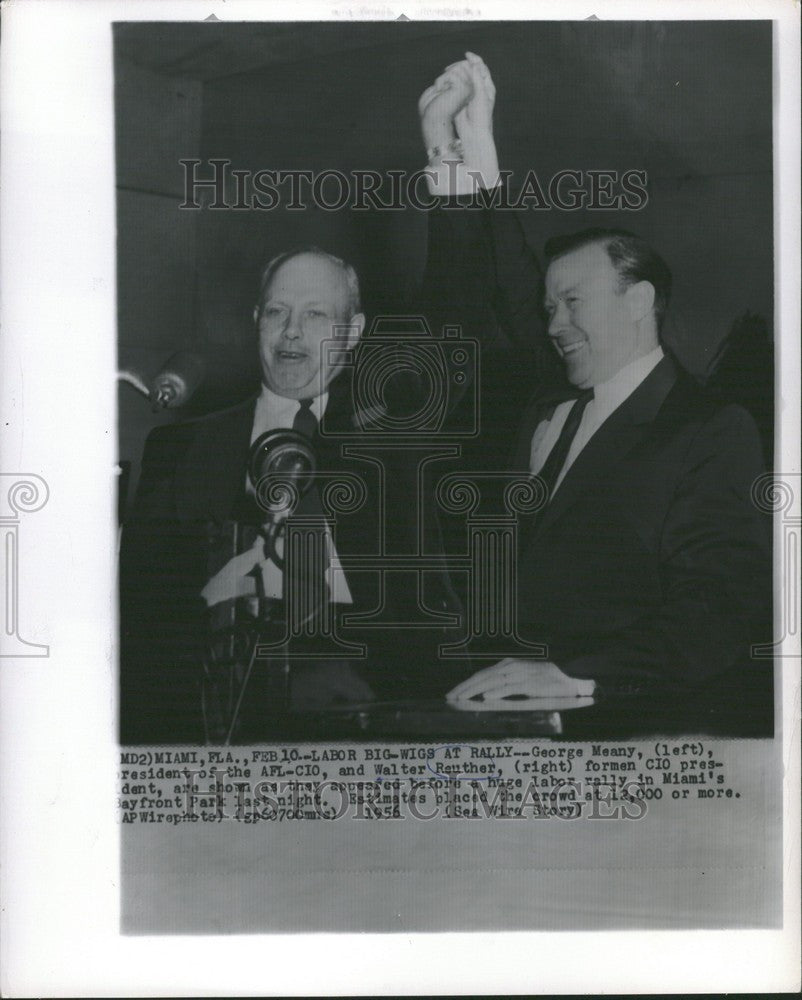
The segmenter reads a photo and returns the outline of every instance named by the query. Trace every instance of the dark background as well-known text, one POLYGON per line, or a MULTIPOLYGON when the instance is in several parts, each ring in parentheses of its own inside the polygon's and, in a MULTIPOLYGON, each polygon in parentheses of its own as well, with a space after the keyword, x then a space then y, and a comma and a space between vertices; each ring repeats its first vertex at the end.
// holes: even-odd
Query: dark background
MULTIPOLYGON (((415 104, 421 91, 467 48, 484 56, 498 90, 495 126, 500 165, 520 178, 534 168, 543 186, 558 169, 646 170, 650 201, 640 212, 529 210, 523 218, 531 242, 539 251, 548 236, 592 225, 624 225, 653 243, 671 265, 676 285, 666 336, 688 368, 704 377, 736 319, 748 310, 773 327, 771 23, 720 22, 126 23, 115 25, 120 363, 150 378, 172 352, 185 346, 210 351, 242 367, 254 358, 251 315, 260 269, 269 258, 287 247, 313 242, 353 262, 361 276, 367 314, 414 308, 425 259, 426 214, 411 209, 401 212, 179 210, 185 189, 181 158, 226 158, 237 169, 417 170, 425 166, 415 104)), ((147 430, 174 415, 154 416, 142 396, 120 387, 120 456, 137 466, 147 430)), ((749 384, 750 372, 741 365, 739 379, 749 384)))

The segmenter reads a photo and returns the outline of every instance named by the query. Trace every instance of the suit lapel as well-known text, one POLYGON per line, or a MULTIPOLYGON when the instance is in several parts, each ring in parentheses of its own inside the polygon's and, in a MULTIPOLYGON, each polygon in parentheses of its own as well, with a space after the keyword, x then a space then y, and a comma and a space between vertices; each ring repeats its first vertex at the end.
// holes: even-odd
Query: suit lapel
POLYGON ((535 398, 525 409, 514 450, 512 461, 512 467, 514 471, 528 473, 530 468, 532 439, 539 423, 549 417, 548 406, 541 398, 535 398))
POLYGON ((255 397, 232 409, 198 421, 196 434, 179 465, 176 474, 176 501, 181 520, 213 520, 221 522, 230 517, 234 503, 244 489, 251 433, 256 402, 255 397))
POLYGON ((536 430, 541 421, 551 419, 557 407, 560 403, 572 398, 572 388, 568 387, 545 393, 539 392, 535 395, 525 409, 512 456, 512 467, 515 472, 530 473, 532 441, 536 430))
POLYGON ((535 535, 547 530, 571 508, 573 504, 601 480, 607 481, 615 474, 614 470, 624 459, 648 434, 651 426, 677 379, 677 368, 672 359, 666 355, 629 398, 617 408, 595 433, 574 462, 537 523, 535 535))

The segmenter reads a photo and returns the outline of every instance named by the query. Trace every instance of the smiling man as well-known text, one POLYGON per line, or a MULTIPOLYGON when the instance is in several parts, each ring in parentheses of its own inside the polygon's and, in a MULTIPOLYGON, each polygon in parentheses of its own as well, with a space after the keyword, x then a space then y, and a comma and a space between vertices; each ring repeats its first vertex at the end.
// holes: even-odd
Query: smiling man
MULTIPOLYGON (((259 296, 253 315, 257 333, 263 387, 254 407, 250 444, 269 431, 288 428, 302 432, 319 448, 318 428, 329 403, 329 385, 342 369, 342 358, 330 350, 332 338, 341 339, 344 350, 354 347, 362 334, 365 318, 361 311, 358 277, 352 266, 314 246, 284 253, 271 260, 262 273, 259 296)), ((282 572, 275 562, 264 557, 258 537, 250 551, 236 554, 207 583, 201 594, 210 608, 227 600, 256 595, 255 567, 260 570, 265 597, 282 598, 282 572)), ((328 539, 329 561, 338 571, 328 576, 331 598, 338 603, 350 604, 352 600, 330 533, 328 539)), ((254 494, 250 481, 244 481, 247 492, 254 494)))
POLYGON ((259 334, 259 349, 264 387, 279 397, 296 400, 319 397, 339 370, 336 363, 327 367, 321 353, 323 342, 331 338, 336 325, 347 325, 348 333, 344 340, 344 348, 353 347, 363 331, 365 318, 361 311, 358 279, 353 268, 344 262, 316 248, 281 254, 268 264, 262 276, 259 301, 254 310, 254 320, 259 334))
POLYGON ((670 295, 671 277, 667 265, 643 241, 625 231, 598 229, 550 241, 545 248, 550 264, 546 277, 544 305, 548 320, 548 334, 565 366, 566 376, 572 385, 582 389, 591 388, 616 376, 622 369, 659 349, 658 329, 670 295))
MULTIPOLYGON (((248 474, 250 446, 268 431, 293 430, 307 436, 322 473, 361 475, 343 458, 337 437, 320 437, 319 424, 327 412, 332 426, 353 429, 350 386, 336 355, 324 349, 324 341, 341 337, 344 349, 356 345, 364 326, 357 274, 349 264, 317 247, 309 247, 276 256, 263 270, 254 312, 262 379, 260 394, 226 410, 156 428, 147 440, 135 505, 123 532, 120 563, 121 629, 121 737, 124 742, 197 742, 220 735, 209 730, 210 699, 202 694, 202 681, 212 649, 210 638, 257 625, 258 599, 281 602, 284 590, 281 544, 272 554, 264 540, 265 513, 256 502, 248 474)), ((370 700, 372 690, 351 663, 336 655, 323 660, 296 660, 289 677, 288 696, 293 707, 312 708, 339 700, 370 700)), ((336 537, 326 528, 325 582, 334 608, 359 608, 372 598, 361 581, 343 573, 338 550, 359 554, 375 532, 376 512, 368 506, 355 517, 340 517, 336 537)), ((266 721, 281 699, 274 682, 275 668, 264 662, 249 679, 235 733, 242 738, 264 736, 266 721)), ((300 500, 297 513, 316 516, 324 513, 314 489, 300 500)))
POLYGON ((770 732, 771 664, 750 659, 750 646, 769 634, 771 592, 769 528, 751 500, 750 488, 764 469, 757 429, 750 415, 739 406, 719 404, 680 366, 660 337, 671 290, 671 273, 662 258, 640 238, 620 229, 591 229, 547 242, 545 280, 516 213, 495 206, 477 187, 493 190, 500 181, 491 121, 495 91, 488 69, 479 56, 467 52, 465 61, 450 65, 420 99, 419 110, 434 192, 443 204, 430 214, 428 285, 439 293, 442 310, 472 333, 478 317, 493 316, 498 344, 507 346, 510 365, 526 351, 533 360, 530 401, 523 413, 510 458, 514 469, 539 477, 546 488, 546 506, 519 524, 517 599, 520 634, 548 649, 545 660, 507 658, 485 668, 452 689, 448 696, 454 704, 516 708, 521 698, 578 697, 595 690, 618 698, 647 697, 623 712, 623 725, 637 724, 628 713, 662 712, 659 724, 686 727, 727 702, 739 717, 735 730, 770 732))
MULTIPOLYGON (((459 638, 446 628, 458 619, 459 605, 445 569, 430 568, 423 583, 394 573, 380 578, 375 565, 384 545, 415 552, 419 541, 419 512, 408 495, 385 494, 385 481, 417 482, 417 455, 393 448, 382 466, 359 453, 364 415, 354 385, 354 366, 361 363, 356 348, 365 324, 357 275, 352 265, 314 246, 277 255, 263 270, 254 312, 262 385, 258 393, 230 409, 156 428, 147 440, 136 501, 122 534, 120 565, 121 653, 121 738, 123 743, 198 742, 221 739, 236 718, 232 740, 269 738, 290 714, 315 713, 342 703, 362 704, 376 697, 423 696, 434 687, 440 698, 466 671, 460 660, 449 670, 437 657, 438 644, 459 638), (288 601, 284 601, 283 540, 271 552, 264 510, 257 504, 247 471, 252 444, 268 432, 288 430, 304 434, 313 450, 321 479, 299 501, 295 515, 329 519, 323 527, 326 598, 320 598, 320 565, 310 571, 288 601), (241 689, 245 666, 238 663, 215 689, 205 681, 228 669, 233 644, 269 626, 269 610, 280 621, 287 605, 297 606, 301 589, 316 594, 315 611, 303 621, 304 634, 290 639, 293 656, 288 670, 283 656, 259 659, 241 689), (346 615, 372 616, 380 605, 391 625, 334 629, 348 638, 332 650, 331 621, 341 626, 346 615), (355 503, 327 509, 325 487, 340 482, 353 492, 355 503), (212 712, 229 690, 242 691, 235 717, 229 705, 212 712), (405 631, 402 624, 412 618, 415 627, 405 631), (428 614, 421 627, 421 605, 428 614)), ((436 529, 433 498, 421 500, 423 524, 436 529)), ((430 546, 439 545, 432 529, 430 546)))
POLYGON ((553 480, 546 483, 554 495, 580 452, 614 410, 627 398, 665 356, 659 341, 659 330, 670 294, 671 274, 665 262, 642 240, 622 230, 591 229, 547 242, 545 252, 549 265, 546 274, 544 304, 547 334, 563 365, 568 383, 584 392, 577 400, 569 399, 558 405, 550 421, 541 423, 532 440, 529 471, 542 475, 560 437, 568 449, 553 480), (571 412, 578 423, 574 433, 567 429, 571 412))

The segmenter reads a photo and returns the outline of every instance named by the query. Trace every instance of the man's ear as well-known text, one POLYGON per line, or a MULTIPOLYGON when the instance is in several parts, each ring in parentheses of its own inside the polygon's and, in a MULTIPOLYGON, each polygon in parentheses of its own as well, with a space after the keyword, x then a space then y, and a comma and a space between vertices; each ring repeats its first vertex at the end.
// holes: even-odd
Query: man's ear
POLYGON ((355 347, 363 332, 366 323, 366 319, 364 313, 358 313, 353 316, 349 322, 349 329, 347 341, 348 348, 355 347))
POLYGON ((654 312, 655 290, 651 282, 644 280, 627 286, 626 293, 627 301, 631 319, 635 322, 642 320, 654 312))
POLYGON ((254 306, 253 315, 254 325, 258 326, 259 321, 259 317, 260 311, 258 304, 254 306))

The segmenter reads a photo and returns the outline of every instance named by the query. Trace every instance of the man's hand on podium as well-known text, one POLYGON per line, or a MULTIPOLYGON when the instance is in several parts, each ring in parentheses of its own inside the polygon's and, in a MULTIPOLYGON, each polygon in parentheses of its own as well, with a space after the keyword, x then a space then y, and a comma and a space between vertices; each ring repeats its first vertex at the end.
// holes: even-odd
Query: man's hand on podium
POLYGON ((590 698, 595 688, 595 681, 571 678, 552 662, 512 658, 506 658, 500 662, 477 672, 451 690, 446 697, 448 702, 459 708, 493 708, 510 710, 538 706, 528 704, 529 700, 553 699, 590 698), (480 698, 481 702, 471 701, 480 698))

